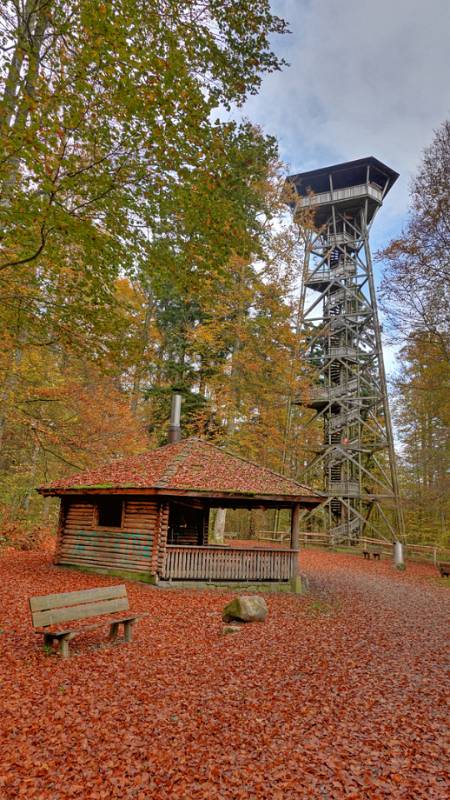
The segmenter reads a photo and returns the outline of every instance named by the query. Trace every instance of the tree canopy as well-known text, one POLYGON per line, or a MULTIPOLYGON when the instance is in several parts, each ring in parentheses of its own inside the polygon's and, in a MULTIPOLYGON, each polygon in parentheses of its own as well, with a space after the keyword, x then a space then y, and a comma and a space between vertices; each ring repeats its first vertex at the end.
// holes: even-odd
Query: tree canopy
POLYGON ((0 11, 0 184, 2 195, 0 207, 0 315, 5 344, 0 355, 2 410, 0 422, 2 497, 17 509, 28 503, 35 482, 58 472, 162 443, 166 432, 170 392, 175 388, 183 393, 185 429, 247 448, 264 462, 279 467, 286 455, 286 407, 298 380, 291 367, 297 336, 292 331, 297 237, 290 223, 274 228, 282 207, 276 142, 251 124, 217 120, 219 106, 239 105, 259 87, 263 75, 284 65, 272 50, 271 36, 287 32, 286 23, 271 13, 269 0, 157 0, 113 0, 7 0, 0 11))
POLYGON ((385 311, 395 339, 401 342, 401 368, 396 380, 396 420, 402 446, 402 477, 407 503, 407 525, 410 536, 448 543, 448 533, 450 485, 450 310, 450 121, 446 120, 438 129, 430 146, 425 150, 422 163, 411 187, 411 205, 409 218, 401 237, 393 241, 381 254, 386 264, 383 292, 385 311))

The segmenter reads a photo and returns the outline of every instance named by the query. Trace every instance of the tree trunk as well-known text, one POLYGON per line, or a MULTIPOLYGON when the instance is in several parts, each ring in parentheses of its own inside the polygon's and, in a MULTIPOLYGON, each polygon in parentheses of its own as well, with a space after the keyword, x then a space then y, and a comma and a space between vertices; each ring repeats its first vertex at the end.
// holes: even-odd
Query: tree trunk
POLYGON ((215 543, 220 544, 224 544, 224 538, 226 519, 226 508, 218 508, 217 511, 214 526, 213 535, 213 539, 215 543))
POLYGON ((153 314, 155 305, 154 301, 149 298, 147 304, 144 321, 139 344, 139 355, 138 362, 135 366, 130 401, 130 409, 134 415, 137 411, 141 389, 142 379, 145 369, 146 352, 149 342, 149 329, 153 314))

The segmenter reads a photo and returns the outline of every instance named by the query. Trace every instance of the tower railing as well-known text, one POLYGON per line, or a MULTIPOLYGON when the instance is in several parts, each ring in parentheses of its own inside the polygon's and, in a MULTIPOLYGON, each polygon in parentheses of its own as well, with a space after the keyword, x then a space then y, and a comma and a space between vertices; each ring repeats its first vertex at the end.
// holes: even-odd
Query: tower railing
POLYGON ((333 203, 338 203, 345 200, 362 198, 367 195, 381 204, 383 196, 383 192, 381 188, 369 183, 365 183, 356 186, 337 189, 306 196, 299 199, 299 205, 304 208, 319 205, 333 203))

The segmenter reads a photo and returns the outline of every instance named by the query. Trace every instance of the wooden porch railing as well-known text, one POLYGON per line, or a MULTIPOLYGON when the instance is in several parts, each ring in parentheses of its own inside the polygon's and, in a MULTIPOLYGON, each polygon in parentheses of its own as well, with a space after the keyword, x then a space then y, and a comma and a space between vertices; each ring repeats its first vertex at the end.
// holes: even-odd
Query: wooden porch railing
POLYGON ((288 580, 296 575, 298 552, 294 550, 269 550, 265 548, 254 548, 248 549, 236 547, 167 545, 164 579, 207 580, 281 581, 288 580))

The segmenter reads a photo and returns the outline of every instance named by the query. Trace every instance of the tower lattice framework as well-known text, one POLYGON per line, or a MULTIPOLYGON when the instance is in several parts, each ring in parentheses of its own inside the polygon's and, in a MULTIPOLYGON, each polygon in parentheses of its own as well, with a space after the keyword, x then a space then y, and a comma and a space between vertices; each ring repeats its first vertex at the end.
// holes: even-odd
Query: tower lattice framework
POLYGON ((399 175, 373 157, 291 176, 286 180, 295 190, 295 208, 300 226, 306 210, 313 216, 314 226, 306 230, 305 263, 301 298, 303 327, 307 343, 304 355, 314 368, 316 379, 309 398, 301 402, 313 411, 307 425, 320 422, 323 430, 323 441, 315 447, 305 465, 305 479, 322 474, 324 486, 324 500, 322 507, 332 541, 357 540, 362 535, 402 540, 404 534, 386 379, 369 240, 371 224, 386 195, 399 175))

